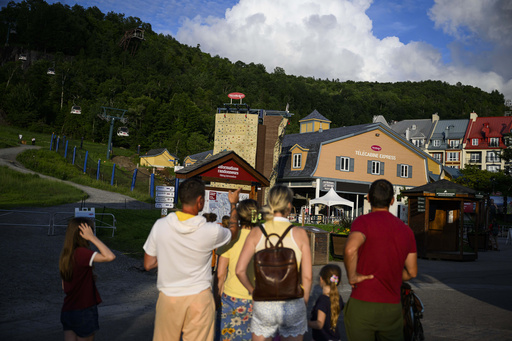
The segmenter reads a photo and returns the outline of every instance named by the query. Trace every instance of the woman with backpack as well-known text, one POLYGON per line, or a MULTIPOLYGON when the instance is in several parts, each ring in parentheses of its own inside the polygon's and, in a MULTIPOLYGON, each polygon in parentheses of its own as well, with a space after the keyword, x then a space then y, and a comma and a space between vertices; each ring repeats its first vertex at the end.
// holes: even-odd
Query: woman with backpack
MULTIPOLYGON (((221 298, 220 324, 219 333, 222 340, 241 341, 251 341, 251 333, 249 328, 253 309, 253 304, 252 297, 247 291, 235 274, 235 268, 239 258, 242 249, 247 238, 253 227, 259 223, 259 206, 256 200, 248 199, 240 202, 236 208, 240 226, 240 231, 237 239, 218 250, 219 257, 217 270, 218 286, 218 293, 221 298)), ((252 270, 252 263, 249 267, 249 277, 252 283, 254 278, 254 274, 252 270)))
MULTIPOLYGON (((251 260, 259 251, 266 250, 270 241, 274 246, 281 237, 283 248, 293 249, 297 265, 301 269, 300 276, 304 297, 278 300, 259 300, 255 294, 253 298, 253 315, 251 325, 253 340, 260 341, 270 341, 274 335, 280 335, 282 341, 303 341, 303 336, 307 331, 307 313, 306 309, 312 282, 312 262, 308 236, 301 227, 290 227, 291 224, 287 218, 292 209, 293 192, 287 187, 280 185, 275 185, 269 192, 267 198, 267 205, 262 208, 262 214, 265 221, 263 228, 253 228, 245 243, 236 267, 236 274, 249 293, 253 295, 255 287, 249 280, 246 271, 251 260), (264 235, 264 231, 268 238, 264 235)), ((258 287, 258 276, 256 276, 256 287, 258 287)))
POLYGON ((59 268, 62 281, 62 287, 66 295, 61 313, 61 320, 64 331, 64 337, 65 341, 78 340, 94 340, 94 334, 99 329, 97 305, 102 302, 94 281, 93 262, 109 262, 115 259, 114 253, 99 239, 95 236, 88 218, 74 218, 69 221, 62 250, 60 255, 59 268), (94 251, 89 248, 90 241, 98 248, 99 252, 94 251))

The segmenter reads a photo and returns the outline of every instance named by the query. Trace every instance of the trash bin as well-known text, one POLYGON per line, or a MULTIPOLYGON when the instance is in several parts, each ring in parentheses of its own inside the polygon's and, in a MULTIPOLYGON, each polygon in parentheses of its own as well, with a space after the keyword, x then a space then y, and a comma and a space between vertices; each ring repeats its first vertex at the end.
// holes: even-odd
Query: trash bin
POLYGON ((330 233, 328 232, 313 226, 301 226, 307 233, 310 241, 310 245, 312 257, 312 265, 324 265, 329 263, 329 237, 330 233))

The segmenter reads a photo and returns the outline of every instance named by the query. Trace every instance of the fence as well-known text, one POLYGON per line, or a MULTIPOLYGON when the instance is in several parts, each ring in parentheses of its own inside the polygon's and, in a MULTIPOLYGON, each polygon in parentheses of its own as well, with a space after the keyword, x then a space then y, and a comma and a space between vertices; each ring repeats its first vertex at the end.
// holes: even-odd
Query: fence
POLYGON ((50 150, 54 150, 66 159, 70 163, 93 179, 107 183, 113 186, 128 188, 132 191, 144 194, 148 194, 153 198, 155 185, 163 185, 163 183, 157 183, 153 174, 149 175, 143 173, 136 169, 131 173, 119 167, 115 164, 111 165, 107 165, 101 160, 94 160, 89 156, 89 152, 82 149, 82 145, 81 141, 75 141, 68 139, 64 135, 62 138, 52 134, 50 145, 50 150))

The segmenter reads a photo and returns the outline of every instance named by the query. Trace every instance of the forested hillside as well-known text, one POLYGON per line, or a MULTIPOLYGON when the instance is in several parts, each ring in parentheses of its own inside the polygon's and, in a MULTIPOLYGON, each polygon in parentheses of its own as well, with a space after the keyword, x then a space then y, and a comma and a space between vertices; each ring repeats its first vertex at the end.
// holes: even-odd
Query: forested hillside
POLYGON ((252 108, 284 110, 287 104, 294 115, 287 132, 298 132, 298 121, 316 109, 333 122, 334 127, 371 122, 372 117, 379 114, 390 120, 430 118, 437 111, 442 119, 467 118, 472 110, 480 116, 501 116, 505 110, 503 95, 497 91, 488 93, 474 87, 460 84, 454 86, 438 81, 386 83, 359 82, 340 80, 326 80, 288 75, 282 68, 267 71, 263 65, 231 60, 201 52, 200 46, 192 47, 181 44, 172 37, 153 32, 150 23, 143 23, 139 19, 112 12, 104 14, 97 8, 70 7, 59 3, 50 5, 42 0, 27 0, 19 3, 10 3, 0 11, 0 37, 9 37, 2 44, 0 72, 0 119, 2 123, 77 137, 81 136, 96 141, 108 141, 109 123, 99 118, 102 106, 126 109, 127 124, 116 123, 116 128, 123 124, 130 128, 130 137, 115 137, 115 145, 134 148, 141 144, 141 151, 163 147, 181 157, 213 148, 214 120, 216 108, 229 101, 227 94, 234 91, 246 94, 245 102, 252 108), (133 39, 123 44, 124 33, 135 28, 144 29, 144 40, 133 39), (81 106, 83 115, 71 115, 70 110, 73 105, 81 106), (27 61, 18 60, 21 54, 26 55, 27 61), (55 75, 47 73, 50 68, 55 69, 55 75))

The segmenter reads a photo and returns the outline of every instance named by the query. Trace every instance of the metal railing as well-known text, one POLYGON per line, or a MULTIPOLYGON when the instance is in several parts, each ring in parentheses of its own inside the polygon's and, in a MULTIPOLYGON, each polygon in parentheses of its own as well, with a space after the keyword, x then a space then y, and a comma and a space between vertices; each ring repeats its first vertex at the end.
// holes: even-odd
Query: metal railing
MULTIPOLYGON (((48 212, 18 210, 6 210, 0 209, 0 226, 12 226, 35 227, 44 227, 48 229, 46 233, 50 236, 55 235, 55 227, 67 227, 69 220, 74 217, 74 212, 56 212, 52 213, 48 212)), ((96 213, 94 224, 95 234, 98 228, 112 229, 112 237, 114 237, 114 233, 117 228, 116 225, 116 219, 113 213, 96 213)))

